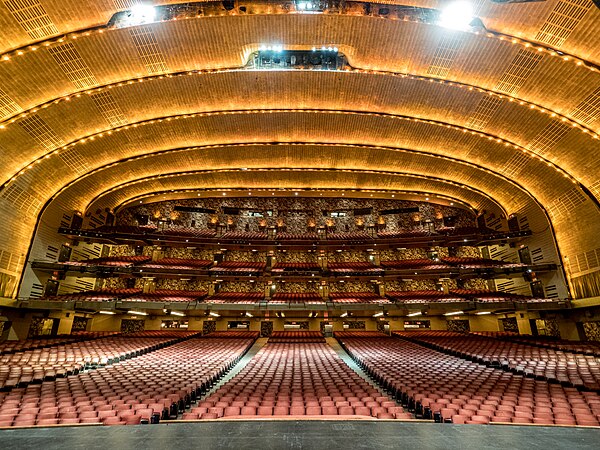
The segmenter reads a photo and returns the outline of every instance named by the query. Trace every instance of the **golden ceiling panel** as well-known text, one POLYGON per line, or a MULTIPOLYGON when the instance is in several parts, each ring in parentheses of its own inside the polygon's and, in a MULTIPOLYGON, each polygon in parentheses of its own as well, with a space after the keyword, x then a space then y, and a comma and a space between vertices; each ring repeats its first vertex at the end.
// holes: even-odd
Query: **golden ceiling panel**
MULTIPOLYGON (((253 142, 310 142, 364 144, 406 148, 428 153, 434 153, 459 159, 464 158, 465 149, 469 148, 469 159, 474 162, 482 162, 481 166, 499 172, 506 159, 518 151, 500 142, 462 132, 458 129, 390 117, 365 114, 341 114, 334 112, 305 112, 276 111, 274 112, 213 114, 177 118, 136 127, 129 125, 110 135, 105 134, 67 148, 77 150, 90 170, 129 157, 140 156, 167 149, 202 145, 253 142)), ((58 152, 43 159, 23 173, 39 175, 33 183, 28 183, 29 189, 47 198, 78 175, 66 167, 58 152), (51 173, 52 177, 44 176, 51 173)), ((542 201, 546 198, 552 198, 562 189, 572 184, 561 172, 538 162, 529 176, 519 180, 525 188, 531 190, 542 201)), ((321 155, 314 157, 314 165, 320 165, 321 155)), ((360 166, 365 162, 358 159, 354 162, 360 166)), ((214 162, 206 160, 207 168, 214 162)))
POLYGON ((466 184, 470 187, 494 196, 507 211, 514 211, 517 204, 532 198, 510 180, 456 161, 420 154, 389 149, 335 145, 309 145, 266 145, 220 146, 159 154, 151 158, 136 159, 100 170, 86 178, 85 185, 90 186, 92 190, 76 187, 83 210, 91 199, 112 188, 144 178, 165 176, 187 171, 218 170, 238 170, 242 167, 248 170, 260 170, 264 168, 305 169, 308 177, 311 169, 350 171, 372 171, 374 177, 387 176, 395 173, 409 173, 425 176, 438 173, 444 167, 444 178, 459 184, 466 184), (318 159, 320 164, 314 165, 318 159))

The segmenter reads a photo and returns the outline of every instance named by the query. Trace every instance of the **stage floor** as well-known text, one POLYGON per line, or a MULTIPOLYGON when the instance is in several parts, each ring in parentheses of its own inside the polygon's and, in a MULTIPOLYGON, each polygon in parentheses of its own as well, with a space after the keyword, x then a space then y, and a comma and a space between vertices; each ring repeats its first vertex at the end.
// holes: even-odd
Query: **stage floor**
POLYGON ((265 450, 270 449, 371 449, 375 448, 398 449, 496 449, 500 450, 523 449, 600 449, 600 428, 482 425, 461 425, 360 420, 348 421, 321 420, 307 421, 285 420, 274 421, 262 420, 248 421, 236 420, 187 423, 164 423, 156 425, 56 427, 0 430, 0 447, 5 449, 86 450, 99 448, 115 450, 122 449, 174 449, 179 450, 191 448, 209 449, 216 448, 265 450))

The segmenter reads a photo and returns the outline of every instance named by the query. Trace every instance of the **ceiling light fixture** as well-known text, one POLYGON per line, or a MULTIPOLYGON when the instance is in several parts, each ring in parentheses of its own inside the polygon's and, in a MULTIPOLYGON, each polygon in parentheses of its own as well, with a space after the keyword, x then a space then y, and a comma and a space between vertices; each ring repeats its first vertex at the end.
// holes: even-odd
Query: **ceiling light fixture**
POLYGON ((422 312, 413 312, 415 313, 411 313, 407 314, 408 317, 412 317, 422 315, 422 312))
POLYGON ((438 25, 455 30, 466 30, 469 28, 469 24, 474 20, 474 12, 473 5, 467 1, 457 1, 450 4, 441 10, 438 25))
POLYGON ((132 26, 143 24, 151 23, 156 20, 156 9, 151 5, 147 5, 139 4, 132 7, 129 12, 129 25, 132 26))
POLYGON ((447 316, 460 315, 465 313, 462 311, 455 311, 453 312, 449 312, 444 314, 444 316, 447 316))

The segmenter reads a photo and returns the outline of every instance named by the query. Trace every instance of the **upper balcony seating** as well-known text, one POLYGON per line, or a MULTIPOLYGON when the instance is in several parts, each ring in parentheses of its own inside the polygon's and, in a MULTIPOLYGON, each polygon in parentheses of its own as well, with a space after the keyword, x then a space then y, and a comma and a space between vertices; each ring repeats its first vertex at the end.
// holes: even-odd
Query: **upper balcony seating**
POLYGON ((96 231, 106 233, 134 234, 143 234, 154 233, 159 230, 154 226, 144 226, 122 225, 116 225, 112 226, 104 225, 97 228, 85 230, 86 231, 96 231))
POLYGON ((188 302, 201 301, 207 294, 207 292, 203 291, 170 290, 167 289, 163 290, 157 290, 151 293, 147 293, 137 294, 127 298, 125 301, 132 302, 163 302, 167 303, 188 302))
POLYGON ((94 302, 111 301, 129 297, 130 296, 143 293, 141 289, 133 288, 120 288, 118 289, 104 289, 67 294, 53 296, 43 297, 39 300, 52 301, 85 302, 89 302, 94 301, 94 302))
POLYGON ((254 232, 230 231, 223 234, 220 239, 229 240, 245 240, 243 241, 252 240, 268 240, 268 233, 254 232))
POLYGON ((330 300, 334 303, 341 304, 389 304, 391 303, 389 299, 384 297, 381 297, 374 293, 370 292, 344 292, 342 293, 330 293, 329 296, 330 300))
POLYGON ((185 270, 207 270, 213 263, 213 261, 207 260, 188 259, 180 258, 164 258, 153 262, 148 262, 142 265, 141 268, 154 269, 162 269, 185 270))
POLYGON ((445 263, 454 266, 465 268, 504 267, 519 267, 526 266, 523 264, 511 263, 499 260, 471 257, 446 257, 441 259, 445 263))
POLYGON ((319 238, 317 233, 310 232, 302 233, 298 233, 278 232, 276 235, 276 240, 318 240, 319 238))
POLYGON ((236 304, 254 304, 259 302, 264 301, 264 293, 260 292, 221 292, 213 296, 205 298, 204 303, 215 304, 225 304, 229 303, 236 304))
POLYGON ((392 301, 397 303, 410 304, 437 303, 458 303, 468 301, 461 297, 456 295, 448 295, 441 291, 431 290, 423 290, 419 291, 392 291, 385 294, 392 301))
POLYGON ((463 297, 472 301, 483 303, 515 302, 522 303, 536 303, 551 302, 556 300, 544 298, 536 298, 534 297, 497 291, 476 290, 468 289, 457 289, 449 291, 451 294, 463 297))
POLYGON ((150 257, 141 255, 139 256, 123 256, 109 257, 95 258, 86 260, 76 261, 68 261, 61 264, 76 266, 94 266, 99 265, 108 266, 127 267, 141 264, 150 260, 150 257))
POLYGON ((170 227, 160 231, 160 234, 171 236, 177 236, 199 238, 211 238, 216 236, 216 232, 214 230, 193 228, 191 227, 170 227))
POLYGON ((212 272, 219 272, 217 273, 240 275, 251 273, 256 273, 264 271, 266 267, 266 262, 256 262, 234 261, 222 261, 216 266, 210 268, 209 270, 212 272))
POLYGON ((325 302, 321 296, 316 292, 307 292, 303 293, 275 293, 271 299, 269 300, 269 304, 283 304, 294 303, 298 304, 302 303, 309 304, 324 304, 325 302))
POLYGON ((363 232, 345 232, 343 233, 327 233, 326 238, 330 240, 335 240, 356 241, 368 241, 374 239, 369 233, 363 232))
POLYGON ((431 232, 423 230, 405 230, 401 231, 379 231, 377 234, 379 238, 384 239, 396 239, 411 238, 424 237, 436 234, 435 232, 431 232))
POLYGON ((278 262, 273 266, 272 271, 273 273, 280 274, 284 273, 287 274, 292 274, 295 272, 320 271, 320 267, 317 263, 313 262, 278 262))
MULTIPOLYGON (((417 416, 442 422, 484 424, 492 422, 515 423, 531 423, 547 425, 585 425, 598 426, 600 414, 600 396, 594 392, 581 392, 574 388, 570 388, 507 372, 453 356, 404 340, 387 337, 349 337, 339 337, 340 342, 357 363, 368 373, 387 388, 411 410, 415 410, 417 416)), ((414 332, 405 332, 408 336, 414 332)))
POLYGON ((446 264, 439 262, 434 261, 430 259, 406 259, 408 260, 388 261, 381 261, 381 265, 384 269, 389 270, 423 270, 446 269, 449 267, 446 264))
POLYGON ((335 275, 364 275, 368 276, 373 275, 382 275, 384 270, 380 267, 377 267, 368 262, 332 262, 328 264, 328 268, 331 273, 335 275))

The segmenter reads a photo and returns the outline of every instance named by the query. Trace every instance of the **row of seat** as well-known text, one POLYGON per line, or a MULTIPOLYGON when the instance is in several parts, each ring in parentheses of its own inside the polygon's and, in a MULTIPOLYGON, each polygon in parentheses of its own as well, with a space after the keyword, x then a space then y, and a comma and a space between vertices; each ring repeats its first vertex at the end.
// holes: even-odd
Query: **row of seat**
POLYGON ((32 384, 64 377, 81 372, 84 368, 89 367, 103 366, 153 351, 197 333, 198 332, 180 332, 176 334, 172 332, 151 331, 130 335, 118 335, 92 340, 73 342, 55 346, 19 352, 0 356, 0 389, 7 390, 32 384))
POLYGON ((500 367, 506 370, 510 370, 540 379, 544 379, 588 389, 600 392, 600 362, 595 356, 568 353, 550 348, 539 347, 517 342, 503 341, 482 336, 470 335, 448 332, 441 333, 437 332, 418 331, 416 332, 393 332, 396 335, 429 345, 437 349, 465 358, 500 367))
POLYGON ((477 423, 502 422, 598 426, 600 417, 600 396, 594 392, 585 392, 508 372, 446 354, 409 341, 380 335, 379 337, 340 337, 340 343, 363 369, 384 386, 411 411, 421 418, 458 423, 477 423))
POLYGON ((121 363, 101 368, 65 378, 0 393, 0 427, 87 423, 120 424, 136 424, 143 421, 155 423, 162 419, 175 418, 187 408, 220 377, 237 362, 254 342, 256 334, 251 335, 255 337, 237 335, 232 337, 193 338, 121 363))
POLYGON ((0 355, 8 354, 56 346, 68 343, 72 343, 77 341, 90 340, 117 334, 120 334, 117 332, 86 332, 84 331, 62 336, 47 338, 41 338, 37 337, 19 341, 5 341, 0 343, 0 355))
POLYGON ((407 413, 390 398, 383 394, 346 365, 330 346, 324 343, 304 343, 300 341, 296 343, 267 343, 238 374, 182 417, 189 420, 223 417, 288 416, 366 416, 391 419, 396 418, 408 419, 414 417, 407 413))

